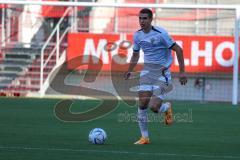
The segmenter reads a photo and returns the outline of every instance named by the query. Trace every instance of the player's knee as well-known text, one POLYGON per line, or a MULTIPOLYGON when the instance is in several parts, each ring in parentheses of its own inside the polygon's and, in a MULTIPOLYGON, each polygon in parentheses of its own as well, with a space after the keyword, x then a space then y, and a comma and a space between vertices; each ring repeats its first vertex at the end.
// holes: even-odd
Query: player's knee
POLYGON ((151 112, 158 113, 158 109, 151 107, 149 108, 153 111, 151 112))
POLYGON ((139 108, 140 110, 144 110, 148 108, 147 106, 141 106, 140 104, 139 108))
POLYGON ((156 105, 151 105, 150 108, 154 113, 158 113, 159 109, 159 105, 155 104, 156 105))
POLYGON ((149 100, 146 98, 141 98, 139 101, 140 104, 138 105, 143 107, 148 106, 149 100))
POLYGON ((145 99, 140 99, 139 102, 139 108, 143 110, 143 109, 147 109, 148 107, 148 101, 145 99))

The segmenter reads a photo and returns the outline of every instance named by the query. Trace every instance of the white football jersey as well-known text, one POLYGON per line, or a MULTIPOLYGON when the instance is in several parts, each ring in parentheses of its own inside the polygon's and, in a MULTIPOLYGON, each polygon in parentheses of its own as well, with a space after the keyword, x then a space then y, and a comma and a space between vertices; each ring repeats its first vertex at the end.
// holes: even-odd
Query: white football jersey
POLYGON ((154 64, 158 64, 167 68, 169 68, 172 62, 173 57, 172 59, 171 49, 175 44, 176 42, 172 40, 172 39, 166 30, 160 27, 152 26, 152 28, 149 33, 144 33, 143 30, 138 30, 138 31, 134 33, 133 40, 133 51, 139 53, 140 49, 142 49, 144 53, 144 64, 149 63, 154 64))

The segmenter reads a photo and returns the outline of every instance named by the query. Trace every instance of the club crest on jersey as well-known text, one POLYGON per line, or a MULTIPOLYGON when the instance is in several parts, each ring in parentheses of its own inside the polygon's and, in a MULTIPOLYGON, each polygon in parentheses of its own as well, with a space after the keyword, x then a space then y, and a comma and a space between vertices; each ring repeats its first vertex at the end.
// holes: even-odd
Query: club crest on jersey
POLYGON ((151 44, 154 44, 155 39, 153 38, 150 39, 151 44))

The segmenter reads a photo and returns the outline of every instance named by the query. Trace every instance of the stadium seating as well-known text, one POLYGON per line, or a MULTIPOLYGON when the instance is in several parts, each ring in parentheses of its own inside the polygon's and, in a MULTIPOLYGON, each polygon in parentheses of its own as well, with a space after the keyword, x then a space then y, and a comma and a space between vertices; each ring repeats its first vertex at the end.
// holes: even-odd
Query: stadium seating
MULTIPOLYGON (((6 19, 6 23, 11 24, 10 33, 6 32, 8 34, 5 39, 5 44, 3 47, 1 44, 0 65, 0 96, 24 96, 30 92, 38 92, 40 88, 40 69, 41 61, 40 57, 42 48, 44 43, 48 37, 51 33, 56 24, 51 25, 52 21, 47 21, 55 18, 57 16, 51 13, 52 9, 50 8, 49 12, 45 12, 46 15, 38 15, 36 11, 34 13, 36 19, 32 19, 29 9, 23 8, 18 8, 12 5, 11 8, 7 8, 13 12, 10 18, 6 19), (23 35, 30 33, 30 38, 31 36, 30 42, 21 42, 23 38, 29 35, 23 35), (34 20, 39 24, 33 26, 29 21, 34 20), (29 22, 25 24, 21 24, 24 19, 29 22), (26 12, 25 17, 21 16, 23 12, 26 12), (18 26, 26 27, 23 29, 19 28, 18 26), (30 30, 23 32, 24 29, 30 29, 30 30), (43 23, 43 19, 46 21, 43 23), (31 30, 32 27, 35 30, 31 30), (40 17, 45 16, 47 17, 40 17)), ((56 64, 56 56, 54 55, 50 57, 49 56, 53 49, 56 45, 55 36, 48 45, 44 52, 44 60, 48 59, 48 62, 44 68, 44 72, 43 77, 45 79, 56 64)), ((62 29, 64 29, 69 26, 65 26, 65 20, 60 29, 60 34, 62 33, 62 29)), ((60 52, 67 48, 60 46, 60 52)), ((59 11, 57 15, 64 14, 59 11)), ((58 16, 56 20, 60 19, 58 16)))
MULTIPOLYGON (((30 92, 38 91, 40 87, 40 64, 41 66, 40 59, 40 49, 38 48, 12 48, 6 51, 5 52, 5 57, 1 64, 0 64, 2 69, 0 73, 1 77, 5 77, 0 82, 1 88, 0 86, 1 92, 2 96, 3 95, 14 96, 18 95, 19 96, 23 96, 30 92)), ((47 65, 44 69, 44 74, 43 76, 45 80, 49 73, 55 65, 56 63, 56 57, 53 55, 50 59, 49 63, 47 65)), ((49 57, 45 55, 44 59, 46 60, 49 57)))
MULTIPOLYGON (((2 69, 0 73, 2 78, 3 77, 5 78, 0 81, 1 87, 1 92, 9 93, 14 92, 10 94, 24 93, 22 94, 27 93, 28 90, 31 90, 35 87, 22 83, 23 80, 17 80, 21 77, 28 71, 28 68, 39 53, 39 49, 29 48, 24 48, 20 46, 19 47, 9 48, 5 48, 4 53, 4 59, 0 64, 2 69)), ((24 79, 25 82, 28 79, 24 79)))

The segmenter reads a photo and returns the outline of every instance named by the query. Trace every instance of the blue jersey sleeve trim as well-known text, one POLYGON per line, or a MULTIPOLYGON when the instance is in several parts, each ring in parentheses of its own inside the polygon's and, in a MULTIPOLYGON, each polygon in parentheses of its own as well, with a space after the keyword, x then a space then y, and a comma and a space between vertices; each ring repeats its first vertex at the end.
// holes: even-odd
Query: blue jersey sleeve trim
POLYGON ((139 53, 140 50, 134 50, 133 48, 133 52, 139 53))
POLYGON ((173 49, 171 48, 177 43, 175 42, 169 47, 169 49, 173 49))
POLYGON ((152 30, 156 31, 156 32, 160 33, 162 32, 158 30, 152 26, 152 30))

